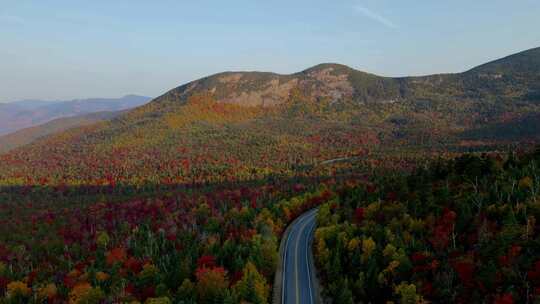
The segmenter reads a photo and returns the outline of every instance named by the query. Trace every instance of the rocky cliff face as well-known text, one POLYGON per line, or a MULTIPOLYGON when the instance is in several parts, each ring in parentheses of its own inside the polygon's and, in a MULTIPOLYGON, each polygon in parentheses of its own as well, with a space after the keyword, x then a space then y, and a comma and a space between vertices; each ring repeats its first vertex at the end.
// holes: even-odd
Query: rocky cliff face
POLYGON ((362 104, 367 103, 393 103, 405 100, 432 99, 452 101, 471 98, 480 99, 513 98, 529 99, 538 95, 540 78, 540 48, 520 53, 482 65, 463 73, 455 74, 444 74, 415 77, 389 78, 363 72, 338 64, 321 64, 298 73, 287 75, 258 72, 226 72, 200 79, 174 89, 156 99, 156 102, 181 102, 196 94, 211 94, 217 102, 235 104, 245 106, 274 106, 286 101, 292 90, 298 90, 311 100, 350 101, 362 104))

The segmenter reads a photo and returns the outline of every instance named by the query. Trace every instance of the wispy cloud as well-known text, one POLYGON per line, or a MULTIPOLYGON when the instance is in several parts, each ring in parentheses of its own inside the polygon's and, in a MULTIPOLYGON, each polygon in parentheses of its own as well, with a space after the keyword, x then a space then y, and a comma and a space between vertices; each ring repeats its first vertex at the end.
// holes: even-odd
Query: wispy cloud
POLYGON ((360 4, 353 5, 353 9, 357 12, 370 19, 376 22, 389 28, 395 29, 399 28, 398 27, 395 23, 383 16, 360 4))

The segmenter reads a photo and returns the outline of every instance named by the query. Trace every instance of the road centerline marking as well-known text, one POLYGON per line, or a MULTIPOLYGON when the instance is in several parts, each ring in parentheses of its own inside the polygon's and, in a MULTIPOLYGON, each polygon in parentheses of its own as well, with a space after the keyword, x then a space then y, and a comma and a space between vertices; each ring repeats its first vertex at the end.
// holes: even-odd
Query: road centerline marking
POLYGON ((307 237, 306 254, 305 261, 306 259, 306 266, 308 278, 308 290, 310 299, 309 303, 313 303, 313 297, 311 276, 310 267, 310 258, 309 251, 311 248, 311 239, 316 226, 315 218, 312 224, 312 227, 309 229, 307 237))
POLYGON ((299 274, 298 267, 299 267, 298 258, 299 255, 298 250, 299 244, 306 226, 310 223, 311 214, 308 214, 302 221, 304 222, 301 227, 300 226, 297 236, 296 234, 295 253, 295 281, 296 303, 300 304, 300 292, 299 287, 298 272, 299 274))
MULTIPOLYGON (((284 249, 282 260, 283 267, 282 274, 281 302, 282 304, 291 303, 300 303, 299 280, 298 276, 299 274, 298 268, 299 264, 298 259, 298 247, 304 233, 306 226, 310 225, 317 213, 317 209, 312 209, 294 220, 290 225, 290 232, 285 240, 284 249), (287 265, 289 258, 289 249, 291 241, 295 243, 295 249, 290 253, 295 255, 293 262, 294 271, 294 278, 293 280, 295 296, 294 302, 289 299, 287 290, 293 286, 288 286, 285 284, 290 284, 288 275, 289 273, 287 265), (292 234, 296 233, 296 235, 292 234)), ((311 229, 309 230, 307 241, 309 246, 310 240, 309 238, 312 233, 311 229)), ((310 303, 313 303, 312 292, 310 292, 310 303)), ((311 279, 308 276, 308 285, 310 289, 311 279)), ((307 269, 308 275, 310 270, 307 269)))

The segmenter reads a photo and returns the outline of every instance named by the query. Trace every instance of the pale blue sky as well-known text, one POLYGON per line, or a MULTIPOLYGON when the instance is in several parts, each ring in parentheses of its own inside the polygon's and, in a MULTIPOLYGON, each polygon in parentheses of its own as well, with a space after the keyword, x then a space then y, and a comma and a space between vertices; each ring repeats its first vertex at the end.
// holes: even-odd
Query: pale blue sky
POLYGON ((540 0, 460 0, 444 1, 422 0, 409 1, 371 0, 351 1, 291 0, 286 1, 228 0, 167 1, 163 0, 99 0, 85 1, 63 0, 0 0, 0 101, 30 98, 61 99, 92 97, 113 97, 130 93, 156 96, 171 88, 206 75, 226 70, 258 70, 285 73, 296 72, 322 62, 339 62, 358 69, 389 76, 417 75, 444 72, 459 72, 484 62, 527 49, 540 46, 540 0))

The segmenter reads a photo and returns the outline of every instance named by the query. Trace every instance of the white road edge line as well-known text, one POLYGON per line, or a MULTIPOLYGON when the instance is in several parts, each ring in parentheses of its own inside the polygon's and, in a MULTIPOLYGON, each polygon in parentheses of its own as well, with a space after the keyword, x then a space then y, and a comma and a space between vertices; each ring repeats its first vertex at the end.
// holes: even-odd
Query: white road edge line
MULTIPOLYGON (((294 227, 305 221, 306 219, 310 217, 311 214, 316 214, 318 209, 314 209, 301 216, 290 224, 295 226, 291 226, 291 230, 288 235, 285 244, 283 260, 282 281, 281 296, 281 300, 282 304, 285 304, 286 286, 285 284, 286 280, 286 272, 285 270, 287 265, 288 251, 288 247, 291 236, 294 230, 294 227), (296 224, 295 221, 299 221, 296 224)), ((295 264, 295 270, 297 267, 296 266, 295 264)), ((297 284, 297 282, 294 283, 297 284)))
POLYGON ((288 251, 288 247, 291 236, 293 233, 295 228, 294 227, 298 225, 305 220, 306 216, 303 217, 301 216, 291 223, 291 230, 290 230, 286 240, 283 260, 282 281, 282 304, 285 304, 286 286, 285 284, 286 280, 286 272, 285 270, 287 265, 288 251), (297 221, 296 223, 294 222, 297 221))
POLYGON ((311 276, 309 258, 309 251, 311 247, 310 245, 311 239, 311 235, 312 235, 316 225, 315 221, 314 220, 313 226, 308 232, 307 238, 306 255, 306 267, 308 275, 308 287, 310 299, 310 303, 313 303, 313 298, 311 276))
MULTIPOLYGON (((298 224, 300 225, 300 226, 296 240, 295 253, 295 281, 296 303, 300 304, 299 282, 298 278, 299 274, 299 264, 298 260, 299 256, 298 248, 303 236, 305 236, 304 232, 306 227, 310 222, 313 214, 312 212, 308 212, 302 219, 298 224), (300 222, 302 222, 301 226, 300 222)), ((309 269, 308 272, 309 274, 309 269)))
POLYGON ((281 290, 282 294, 282 299, 281 304, 284 304, 285 302, 285 294, 286 294, 285 290, 286 286, 285 287, 286 277, 286 271, 288 250, 288 246, 291 235, 292 229, 290 231, 286 241, 285 246, 283 261, 282 272, 282 286, 281 290))
POLYGON ((299 256, 298 252, 298 248, 301 238, 302 240, 302 235, 307 222, 310 215, 306 213, 298 223, 299 228, 298 231, 296 238, 295 247, 295 259, 294 263, 295 281, 295 291, 296 299, 295 303, 300 304, 299 282, 298 278, 299 274, 298 268, 299 268, 298 258, 299 256))

